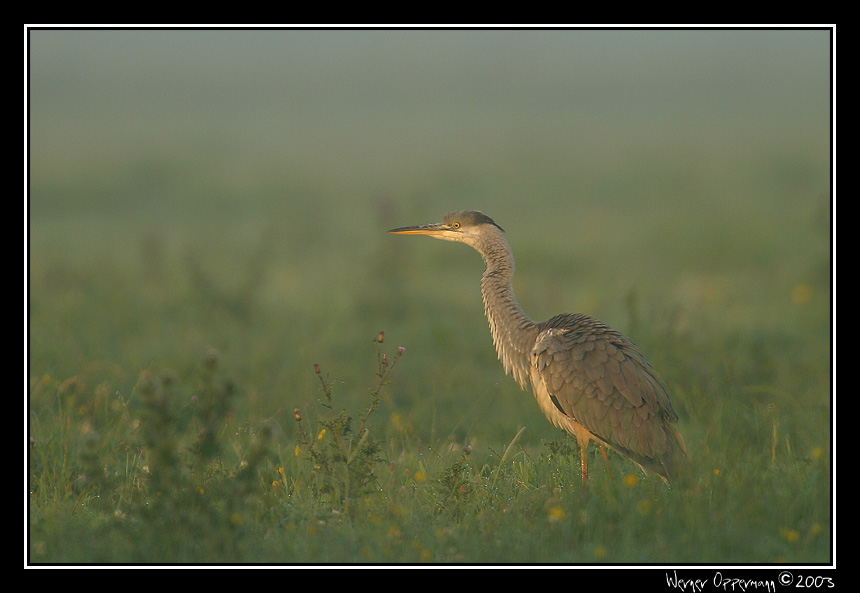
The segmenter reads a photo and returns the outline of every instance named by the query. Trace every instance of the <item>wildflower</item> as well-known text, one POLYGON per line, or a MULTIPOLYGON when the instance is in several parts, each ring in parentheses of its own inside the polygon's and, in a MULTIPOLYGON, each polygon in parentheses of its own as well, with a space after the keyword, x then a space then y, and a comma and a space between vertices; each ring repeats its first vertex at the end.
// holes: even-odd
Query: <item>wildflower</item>
POLYGON ((791 292, 791 299, 794 304, 798 304, 800 305, 808 303, 811 299, 812 295, 812 290, 810 285, 801 283, 794 286, 791 292))
POLYGON ((632 474, 629 474, 624 477, 624 483, 627 487, 631 487, 635 486, 638 482, 639 480, 637 476, 632 474))
POLYGON ((320 374, 320 367, 318 363, 314 363, 314 369, 316 374, 320 374))
POLYGON ((566 515, 565 510, 561 507, 557 505, 552 505, 548 510, 548 519, 551 523, 555 523, 560 521, 564 519, 566 515))
POLYGON ((203 365, 208 371, 212 371, 216 368, 220 356, 218 350, 214 348, 209 348, 206 353, 204 357, 203 365))
POLYGON ((425 481, 426 481, 426 474, 422 469, 421 471, 420 469, 415 472, 414 477, 415 481, 421 483, 425 481))
POLYGON ((301 421, 301 416, 300 412, 298 408, 295 408, 294 411, 294 416, 296 421, 301 421))
POLYGON ((377 338, 374 340, 378 343, 382 343, 384 339, 384 331, 379 331, 377 338))
POLYGON ((795 543, 800 540, 800 535, 798 531, 793 529, 782 529, 782 534, 786 540, 790 543, 795 543))
POLYGON ((405 350, 405 347, 401 346, 399 346, 397 350, 398 350, 398 356, 401 356, 405 350))
POLYGON ((317 436, 317 439, 320 440, 325 436, 326 430, 324 427, 319 433, 317 436))

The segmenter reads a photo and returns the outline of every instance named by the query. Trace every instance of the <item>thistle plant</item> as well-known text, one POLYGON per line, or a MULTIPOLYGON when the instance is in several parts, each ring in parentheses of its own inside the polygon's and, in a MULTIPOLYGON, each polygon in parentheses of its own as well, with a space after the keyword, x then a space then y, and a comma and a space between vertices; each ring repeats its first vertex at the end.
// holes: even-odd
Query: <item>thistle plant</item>
POLYGON ((320 381, 323 397, 319 404, 329 412, 318 421, 319 429, 314 435, 304 428, 300 409, 293 410, 298 429, 297 454, 302 453, 312 464, 318 494, 330 497, 332 504, 349 514, 352 499, 357 495, 365 493, 378 484, 374 471, 375 466, 382 461, 380 443, 371 437, 369 419, 378 407, 383 386, 388 384, 390 375, 405 349, 399 346, 395 356, 391 357, 383 351, 384 332, 380 331, 374 340, 377 350, 377 380, 370 389, 370 401, 366 409, 358 413, 358 426, 354 428, 356 419, 343 409, 335 410, 332 387, 323 374, 319 364, 314 364, 314 370, 320 381))
POLYGON ((231 530, 256 511, 259 494, 257 487, 260 468, 264 465, 268 451, 269 432, 265 426, 258 430, 255 440, 243 444, 243 458, 237 465, 229 460, 228 445, 237 446, 236 440, 226 428, 230 424, 236 387, 230 379, 222 379, 218 370, 218 353, 211 349, 203 358, 198 386, 190 394, 168 374, 159 378, 146 371, 139 384, 143 402, 139 424, 141 440, 148 454, 148 504, 139 510, 156 533, 169 525, 172 529, 186 533, 205 531, 210 534, 210 544, 223 550, 231 548, 231 530), (177 406, 177 399, 189 403, 177 406))
POLYGON ((169 372, 158 378, 149 371, 143 373, 140 384, 143 405, 140 421, 141 436, 150 456, 151 480, 155 490, 185 488, 198 489, 199 485, 189 483, 202 479, 207 465, 219 461, 222 456, 223 440, 220 433, 229 421, 235 387, 231 380, 217 380, 218 355, 215 350, 209 349, 202 360, 200 385, 190 398, 190 404, 177 408, 175 390, 180 387, 169 372))

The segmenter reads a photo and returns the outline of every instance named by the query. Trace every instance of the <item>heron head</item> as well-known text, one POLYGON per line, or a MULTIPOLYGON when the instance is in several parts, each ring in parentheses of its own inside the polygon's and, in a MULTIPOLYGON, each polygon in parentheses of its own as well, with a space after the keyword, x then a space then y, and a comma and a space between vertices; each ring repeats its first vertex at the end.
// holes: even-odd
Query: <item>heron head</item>
POLYGON ((387 232, 395 234, 425 235, 440 239, 465 243, 475 246, 489 233, 496 233, 504 230, 490 218, 481 212, 473 211, 461 211, 447 214, 441 223, 435 223, 391 229, 387 232))

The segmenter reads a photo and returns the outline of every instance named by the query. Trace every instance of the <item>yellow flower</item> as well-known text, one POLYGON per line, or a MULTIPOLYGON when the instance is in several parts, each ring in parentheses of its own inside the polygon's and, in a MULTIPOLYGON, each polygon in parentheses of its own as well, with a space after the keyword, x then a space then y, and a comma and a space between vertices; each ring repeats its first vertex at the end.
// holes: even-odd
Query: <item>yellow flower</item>
POLYGON ((555 505, 548 509, 548 520, 553 523, 558 522, 564 519, 566 515, 565 511, 561 506, 555 505))
POLYGON ((323 438, 326 432, 326 430, 324 427, 317 436, 317 439, 320 440, 323 438))
POLYGON ((632 474, 629 474, 624 477, 624 484, 628 487, 632 487, 636 485, 638 483, 639 479, 636 475, 632 474))
POLYGON ((794 304, 805 304, 810 301, 812 294, 812 290, 810 285, 801 283, 794 286, 791 292, 791 299, 794 304))

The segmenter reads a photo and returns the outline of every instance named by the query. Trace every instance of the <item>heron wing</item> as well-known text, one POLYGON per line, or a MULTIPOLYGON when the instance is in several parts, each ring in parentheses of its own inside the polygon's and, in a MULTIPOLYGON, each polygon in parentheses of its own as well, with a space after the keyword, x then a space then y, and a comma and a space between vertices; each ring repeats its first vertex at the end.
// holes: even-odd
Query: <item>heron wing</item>
POLYGON ((679 449, 683 453, 683 444, 674 428, 677 416, 656 372, 641 356, 636 347, 624 336, 595 319, 585 315, 560 315, 543 323, 531 355, 533 368, 543 381, 553 403, 559 411, 583 426, 600 440, 617 449, 647 468, 657 469, 667 465, 664 459, 679 449))

